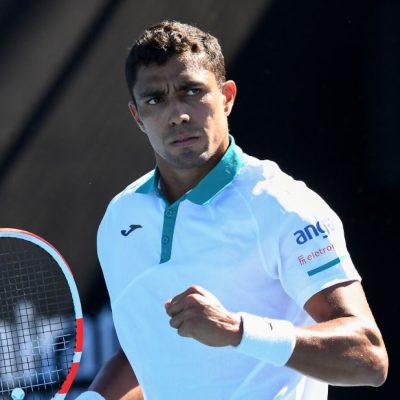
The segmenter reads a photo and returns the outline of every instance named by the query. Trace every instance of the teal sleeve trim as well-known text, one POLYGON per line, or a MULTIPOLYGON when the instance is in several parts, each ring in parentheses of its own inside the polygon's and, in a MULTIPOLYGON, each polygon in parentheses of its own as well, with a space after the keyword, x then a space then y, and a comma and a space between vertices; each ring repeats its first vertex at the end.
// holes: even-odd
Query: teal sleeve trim
POLYGON ((332 267, 340 263, 341 259, 340 257, 337 258, 321 266, 311 270, 307 272, 309 276, 311 276, 323 271, 332 267))

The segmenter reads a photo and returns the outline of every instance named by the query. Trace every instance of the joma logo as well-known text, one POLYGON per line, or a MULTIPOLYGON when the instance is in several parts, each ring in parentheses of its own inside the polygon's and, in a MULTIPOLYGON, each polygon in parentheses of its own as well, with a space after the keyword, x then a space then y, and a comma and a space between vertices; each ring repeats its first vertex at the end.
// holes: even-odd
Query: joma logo
POLYGON ((301 230, 296 231, 293 235, 295 236, 297 244, 301 245, 307 242, 307 241, 319 236, 321 233, 323 238, 327 238, 329 233, 329 229, 325 230, 321 227, 321 225, 319 221, 314 225, 312 224, 308 225, 301 230))

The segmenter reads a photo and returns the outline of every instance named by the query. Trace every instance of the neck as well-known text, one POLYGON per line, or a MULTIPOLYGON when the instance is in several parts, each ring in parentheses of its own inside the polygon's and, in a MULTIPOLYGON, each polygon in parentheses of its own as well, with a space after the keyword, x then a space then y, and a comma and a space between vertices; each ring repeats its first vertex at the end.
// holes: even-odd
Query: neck
POLYGON ((186 169, 171 168, 169 165, 164 165, 165 163, 159 159, 158 166, 160 174, 160 180, 161 190, 166 199, 171 203, 175 202, 177 200, 190 190, 194 188, 208 173, 219 161, 221 157, 214 160, 196 168, 186 169))

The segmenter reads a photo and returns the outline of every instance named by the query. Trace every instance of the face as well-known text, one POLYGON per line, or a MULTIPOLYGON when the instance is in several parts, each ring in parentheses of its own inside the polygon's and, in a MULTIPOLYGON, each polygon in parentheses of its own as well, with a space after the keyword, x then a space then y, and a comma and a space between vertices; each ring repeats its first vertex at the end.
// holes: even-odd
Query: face
POLYGON ((141 66, 138 71, 137 78, 133 91, 136 104, 130 103, 129 108, 140 128, 147 136, 155 152, 156 160, 161 172, 168 170, 211 169, 223 155, 229 144, 228 127, 227 118, 231 111, 236 93, 236 87, 234 81, 227 81, 221 87, 217 83, 214 74, 207 70, 197 55, 173 56, 166 64, 160 66, 153 64, 147 67, 141 66))

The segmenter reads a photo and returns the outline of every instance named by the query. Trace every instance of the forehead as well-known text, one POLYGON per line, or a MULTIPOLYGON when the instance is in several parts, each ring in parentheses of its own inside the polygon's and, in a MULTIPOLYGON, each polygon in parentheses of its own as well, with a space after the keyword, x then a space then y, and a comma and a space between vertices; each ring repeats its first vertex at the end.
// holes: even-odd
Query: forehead
POLYGON ((138 70, 135 84, 133 89, 135 93, 139 93, 151 87, 159 87, 160 85, 171 84, 187 81, 193 81, 207 83, 216 82, 214 74, 206 68, 204 60, 201 56, 191 55, 183 55, 171 57, 164 65, 158 65, 154 63, 147 66, 141 65, 138 70))

